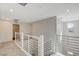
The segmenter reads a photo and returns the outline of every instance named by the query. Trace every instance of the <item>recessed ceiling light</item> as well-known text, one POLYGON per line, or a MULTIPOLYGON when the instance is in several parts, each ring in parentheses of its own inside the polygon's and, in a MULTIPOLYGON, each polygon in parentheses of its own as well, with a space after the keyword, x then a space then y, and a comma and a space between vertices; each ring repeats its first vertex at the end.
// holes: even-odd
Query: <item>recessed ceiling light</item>
POLYGON ((71 11, 69 9, 65 10, 67 11, 67 13, 71 11))
POLYGON ((13 12, 13 9, 10 9, 10 12, 13 12))

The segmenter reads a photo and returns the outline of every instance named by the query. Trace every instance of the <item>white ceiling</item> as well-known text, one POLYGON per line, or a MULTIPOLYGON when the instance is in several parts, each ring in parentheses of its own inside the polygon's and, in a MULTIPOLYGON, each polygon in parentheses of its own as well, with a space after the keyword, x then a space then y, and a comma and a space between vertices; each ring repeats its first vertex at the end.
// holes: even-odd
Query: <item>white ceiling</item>
POLYGON ((74 3, 67 4, 69 3, 65 4, 67 3, 63 4, 65 3, 61 4, 57 3, 59 4, 53 3, 29 3, 24 7, 20 5, 17 3, 0 3, 0 18, 3 19, 11 19, 11 20, 15 19, 19 19, 20 21, 27 22, 31 22, 44 19, 45 18, 54 16, 61 17, 62 17, 62 19, 66 21, 66 20, 70 20, 79 19, 79 4, 76 3, 72 4, 74 3), (69 10, 67 13, 67 8, 69 10), (14 10, 11 10, 12 9, 14 10), (11 11, 13 12, 10 12, 11 11))

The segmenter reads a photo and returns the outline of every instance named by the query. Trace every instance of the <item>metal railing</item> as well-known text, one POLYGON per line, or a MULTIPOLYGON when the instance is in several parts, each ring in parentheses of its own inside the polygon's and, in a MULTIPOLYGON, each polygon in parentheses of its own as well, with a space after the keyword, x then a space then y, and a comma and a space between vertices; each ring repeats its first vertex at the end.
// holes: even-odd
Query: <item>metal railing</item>
POLYGON ((25 52, 25 54, 29 56, 34 56, 32 55, 37 56, 44 56, 44 36, 43 35, 37 36, 29 34, 26 34, 22 32, 23 33, 20 33, 16 32, 15 35, 15 42, 18 47, 20 47, 21 50, 25 52))
POLYGON ((60 45, 62 46, 61 50, 63 51, 61 53, 65 55, 72 56, 79 56, 79 37, 77 36, 72 36, 64 35, 57 35, 57 39, 60 41, 60 37, 62 36, 62 38, 61 42, 57 42, 61 44, 60 45))

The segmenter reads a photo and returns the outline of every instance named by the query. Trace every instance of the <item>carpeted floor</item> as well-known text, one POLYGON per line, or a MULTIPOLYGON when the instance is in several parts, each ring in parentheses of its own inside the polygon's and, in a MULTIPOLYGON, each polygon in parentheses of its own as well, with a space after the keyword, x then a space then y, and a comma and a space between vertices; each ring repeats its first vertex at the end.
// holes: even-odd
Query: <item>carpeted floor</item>
POLYGON ((15 45, 14 41, 12 41, 8 42, 0 43, 0 56, 25 56, 24 52, 23 52, 15 45))

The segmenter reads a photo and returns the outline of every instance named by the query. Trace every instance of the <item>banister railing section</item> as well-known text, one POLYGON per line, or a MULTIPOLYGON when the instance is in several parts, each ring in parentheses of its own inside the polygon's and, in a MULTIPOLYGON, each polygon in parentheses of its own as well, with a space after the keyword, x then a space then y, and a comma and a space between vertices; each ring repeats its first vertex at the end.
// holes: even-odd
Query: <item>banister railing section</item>
MULTIPOLYGON (((57 35, 57 38, 60 42, 60 37, 62 36, 62 39, 60 45, 61 43, 62 49, 61 47, 62 51, 61 53, 68 56, 79 56, 79 37, 77 36, 73 36, 63 35, 57 35)), ((59 43, 59 42, 58 41, 58 43, 59 43)))
POLYGON ((43 35, 37 36, 30 34, 26 34, 22 32, 21 33, 15 32, 15 42, 18 47, 28 56, 44 56, 44 36, 43 35))

